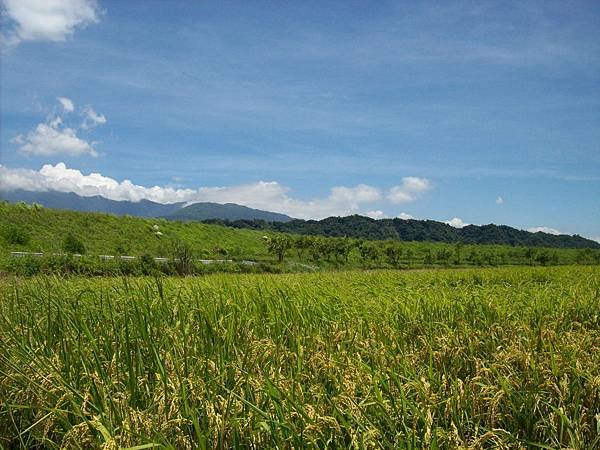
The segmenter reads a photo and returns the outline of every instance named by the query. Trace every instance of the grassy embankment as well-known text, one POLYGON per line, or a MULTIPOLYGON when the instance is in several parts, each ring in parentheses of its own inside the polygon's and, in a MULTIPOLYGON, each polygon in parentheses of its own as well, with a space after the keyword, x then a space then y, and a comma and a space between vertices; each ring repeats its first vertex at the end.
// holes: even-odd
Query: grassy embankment
POLYGON ((213 256, 215 247, 223 248, 249 257, 264 258, 266 254, 261 232, 246 230, 235 230, 230 228, 198 223, 170 221, 163 219, 150 219, 127 216, 123 217, 100 213, 90 213, 42 208, 27 207, 23 205, 0 203, 0 232, 4 237, 8 228, 17 227, 24 232, 27 242, 22 244, 8 243, 6 238, 0 240, 1 251, 61 252, 65 236, 70 233, 83 242, 88 254, 113 254, 140 255, 147 253, 157 256, 168 256, 170 249, 170 239, 177 238, 189 244, 196 252, 198 257, 206 257, 213 256))
POLYGON ((274 275, 217 275, 200 278, 6 278, 0 281, 0 443, 6 447, 114 448, 148 444, 173 448, 252 446, 259 448, 317 446, 373 448, 545 448, 591 449, 600 446, 600 270, 598 266, 543 268, 510 268, 408 272, 388 271, 274 275))

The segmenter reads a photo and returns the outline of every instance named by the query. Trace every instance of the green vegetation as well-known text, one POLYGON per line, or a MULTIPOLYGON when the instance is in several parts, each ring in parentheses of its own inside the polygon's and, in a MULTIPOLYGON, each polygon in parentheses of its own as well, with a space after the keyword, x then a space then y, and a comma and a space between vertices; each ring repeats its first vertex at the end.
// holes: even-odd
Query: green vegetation
POLYGON ((73 234, 69 233, 64 240, 63 245, 63 250, 69 254, 78 254, 83 255, 86 251, 85 245, 77 238, 73 234))
POLYGON ((3 228, 2 236, 5 242, 9 245, 27 245, 30 239, 29 235, 21 228, 13 224, 9 223, 3 228))
POLYGON ((344 237, 339 238, 293 235, 269 232, 266 240, 263 232, 190 222, 184 223, 164 220, 114 216, 98 213, 87 213, 48 209, 24 204, 12 205, 0 202, 0 270, 25 275, 52 273, 91 275, 148 274, 150 270, 167 274, 197 274, 220 270, 232 272, 246 272, 260 270, 268 272, 284 272, 323 269, 456 267, 469 266, 588 264, 600 264, 600 249, 563 249, 437 243, 385 241, 369 241, 344 237), (238 264, 221 264, 210 269, 200 267, 198 259, 252 260, 260 263, 256 268, 249 269, 238 264), (130 255, 139 258, 145 255, 146 262, 105 261, 100 255, 130 255), (10 256, 11 251, 42 252, 44 257, 15 258, 10 256), (151 257, 171 258, 171 263, 157 265, 153 270, 147 263, 151 257), (66 253, 71 254, 87 254, 85 260, 77 261, 53 253, 66 253))
POLYGON ((33 278, 0 280, 0 446, 7 448, 112 448, 134 446, 177 448, 255 447, 416 448, 552 448, 592 449, 600 446, 600 268, 591 267, 511 268, 408 272, 388 271, 277 275, 217 275, 201 278, 33 278))
POLYGON ((0 249, 3 259, 8 251, 26 251, 52 253, 65 251, 63 247, 66 236, 71 234, 81 241, 90 255, 119 254, 139 256, 146 253, 156 256, 171 256, 173 240, 184 241, 191 247, 197 257, 211 258, 216 256, 212 250, 217 246, 233 253, 237 252, 249 258, 258 259, 268 257, 262 239, 263 233, 247 230, 237 230, 207 224, 174 222, 163 219, 151 219, 128 217, 122 217, 100 213, 89 213, 33 207, 23 203, 14 205, 0 202, 0 249), (16 228, 29 239, 18 241, 5 238, 7 231, 16 228))
POLYGON ((286 222, 268 222, 261 220, 239 220, 231 221, 215 219, 204 222, 234 227, 309 235, 316 235, 334 237, 348 237, 373 240, 397 240, 406 241, 498 245, 559 248, 585 248, 600 249, 600 243, 578 236, 562 235, 558 236, 540 232, 532 233, 507 226, 490 224, 481 226, 470 225, 460 229, 438 221, 428 220, 381 219, 377 220, 358 215, 343 217, 331 217, 321 220, 304 220, 296 219, 286 222))

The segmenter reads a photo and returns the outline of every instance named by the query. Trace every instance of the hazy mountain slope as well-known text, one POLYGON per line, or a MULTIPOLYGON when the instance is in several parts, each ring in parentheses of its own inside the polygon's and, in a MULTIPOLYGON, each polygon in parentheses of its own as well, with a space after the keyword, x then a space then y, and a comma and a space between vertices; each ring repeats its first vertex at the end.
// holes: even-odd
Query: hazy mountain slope
POLYGON ((289 216, 282 214, 255 209, 231 203, 221 204, 204 202, 202 203, 196 203, 180 209, 164 217, 171 220, 196 221, 200 221, 210 219, 237 220, 262 220, 276 222, 286 222, 292 220, 289 216))
POLYGON ((138 202, 110 200, 101 196, 83 197, 73 193, 67 193, 55 191, 39 192, 33 192, 21 190, 13 191, 0 191, 0 199, 14 203, 20 201, 28 203, 38 203, 48 208, 61 209, 89 212, 102 212, 119 215, 128 215, 142 217, 163 217, 171 220, 198 221, 209 219, 223 219, 227 220, 254 219, 285 222, 291 220, 290 216, 250 208, 232 203, 222 204, 206 202, 197 203, 184 207, 185 203, 162 204, 146 200, 142 200, 138 202))
POLYGON ((142 200, 138 202, 111 200, 101 196, 83 197, 73 193, 67 193, 55 191, 39 192, 33 192, 21 190, 13 191, 0 191, 0 199, 6 200, 10 202, 14 202, 23 201, 27 203, 38 203, 48 208, 63 209, 90 212, 102 212, 120 215, 129 215, 143 217, 155 217, 168 215, 182 208, 185 203, 162 204, 146 200, 142 200))

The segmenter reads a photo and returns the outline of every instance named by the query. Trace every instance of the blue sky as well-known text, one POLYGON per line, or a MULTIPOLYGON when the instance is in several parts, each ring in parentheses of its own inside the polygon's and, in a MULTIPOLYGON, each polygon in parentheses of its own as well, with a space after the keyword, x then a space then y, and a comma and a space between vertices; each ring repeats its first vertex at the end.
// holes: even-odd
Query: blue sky
POLYGON ((54 0, 3 0, 0 158, 4 188, 57 189, 121 199, 233 201, 304 218, 357 212, 377 217, 405 215, 474 224, 500 223, 522 228, 543 227, 600 239, 600 2, 582 2, 289 2, 89 1, 58 2, 51 19, 45 16, 54 0), (73 108, 63 106, 58 98, 70 99, 73 108))

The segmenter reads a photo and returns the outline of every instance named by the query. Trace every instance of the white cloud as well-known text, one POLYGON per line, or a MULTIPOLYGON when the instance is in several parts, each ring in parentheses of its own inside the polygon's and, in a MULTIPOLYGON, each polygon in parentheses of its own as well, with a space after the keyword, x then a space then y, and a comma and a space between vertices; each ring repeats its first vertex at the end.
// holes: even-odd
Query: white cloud
POLYGON ((25 136, 19 135, 12 139, 12 142, 19 145, 19 151, 24 154, 29 155, 51 156, 59 154, 65 154, 73 156, 79 156, 85 154, 95 157, 99 155, 91 144, 77 136, 75 130, 67 127, 61 128, 62 122, 61 118, 57 117, 49 121, 49 123, 39 123, 35 129, 31 131, 25 136))
POLYGON ((387 217, 385 213, 383 211, 379 210, 372 210, 374 211, 370 211, 366 212, 365 216, 375 219, 382 219, 387 217))
POLYGON ((21 41, 63 41, 78 29, 84 28, 90 24, 98 22, 99 8, 96 0, 3 0, 3 14, 13 21, 12 27, 3 38, 8 43, 14 45, 21 41))
POLYGON ((461 218, 455 217, 450 220, 444 222, 453 227, 458 228, 462 228, 466 226, 471 225, 469 224, 464 222, 461 218))
MULTIPOLYGON (((48 117, 45 123, 38 124, 35 129, 29 132, 26 136, 18 135, 10 141, 19 145, 19 151, 26 155, 30 155, 49 156, 63 154, 74 156, 78 156, 86 154, 94 157, 98 157, 98 152, 94 149, 93 144, 77 136, 76 130, 72 127, 64 126, 63 118, 59 115, 52 117, 48 117)), ((88 129, 107 122, 104 115, 100 115, 95 112, 91 106, 86 106, 83 110, 85 118, 81 128, 88 129)), ((75 107, 72 101, 65 97, 58 97, 58 100, 61 105, 64 112, 69 113, 74 111, 75 107)))
POLYGON ((83 110, 85 116, 84 120, 81 125, 81 128, 86 130, 96 127, 94 126, 105 124, 107 121, 105 115, 96 113, 94 109, 90 106, 86 106, 83 110))
POLYGON ((591 237, 590 239, 595 241, 599 243, 600 243, 600 236, 594 236, 596 237, 591 237))
POLYGON ((533 227, 526 230, 532 233, 534 233, 541 232, 554 235, 558 235, 562 234, 559 230, 549 227, 543 226, 539 226, 537 227, 533 227))
POLYGON ((56 129, 57 128, 63 123, 62 118, 59 116, 49 120, 48 123, 49 126, 56 129))
POLYGON ((373 202, 378 200, 382 197, 380 191, 376 188, 364 184, 360 184, 353 188, 340 186, 332 188, 330 197, 333 201, 340 202, 346 202, 354 204, 373 202))
POLYGON ((397 217, 403 220, 410 220, 415 219, 415 217, 407 213, 401 212, 397 217))
POLYGON ((201 187, 197 189, 183 189, 157 186, 147 187, 133 184, 130 180, 118 181, 97 173, 86 175, 78 170, 69 168, 63 162, 55 165, 46 164, 38 171, 26 169, 11 169, 0 165, 0 190, 23 189, 33 191, 42 191, 55 190, 63 192, 72 192, 84 196, 100 195, 110 199, 136 201, 146 199, 160 203, 184 202, 191 203, 206 201, 221 203, 231 202, 251 207, 284 213, 294 217, 318 219, 334 215, 347 215, 361 212, 363 207, 378 200, 380 196, 379 190, 371 186, 361 184, 355 187, 333 187, 327 197, 305 201, 293 198, 289 194, 289 189, 279 183, 260 181, 243 185, 224 187, 201 187))
POLYGON ((388 200, 395 204, 405 203, 414 201, 418 196, 431 189, 431 182, 425 178, 413 177, 402 177, 402 184, 391 188, 387 196, 388 200))
POLYGON ((496 199, 495 203, 499 205, 504 203, 502 202, 504 202, 502 197, 500 196, 499 195, 496 199))
POLYGON ((58 99, 62 106, 64 111, 68 113, 74 111, 75 107, 74 108, 74 103, 69 98, 63 97, 58 97, 58 99))

